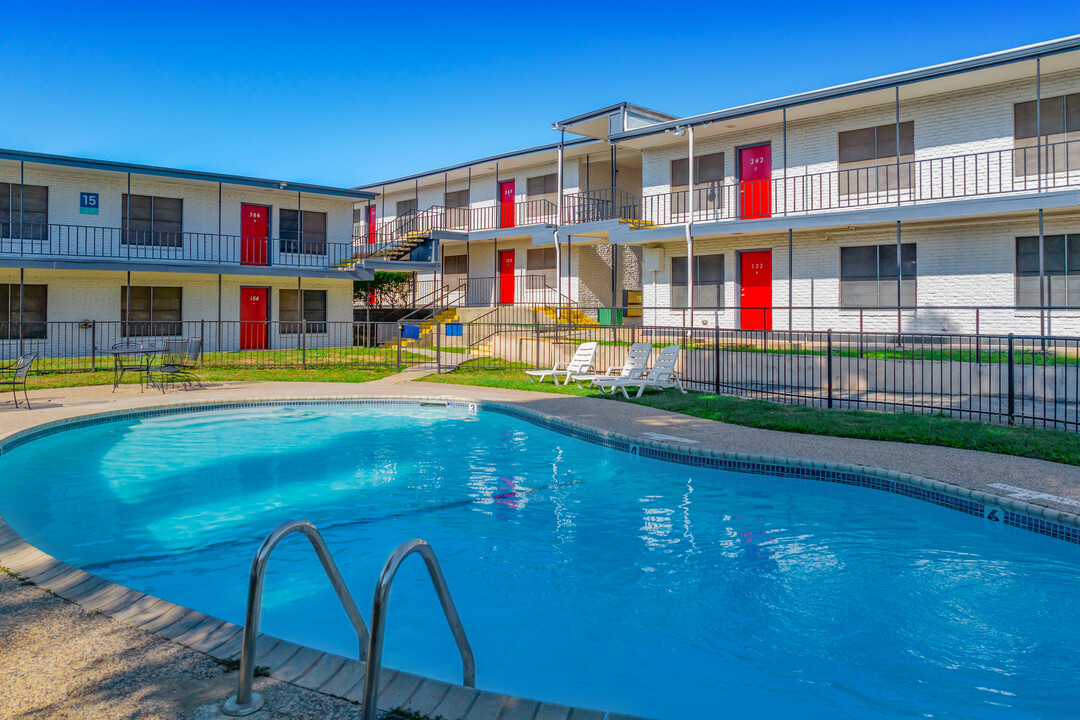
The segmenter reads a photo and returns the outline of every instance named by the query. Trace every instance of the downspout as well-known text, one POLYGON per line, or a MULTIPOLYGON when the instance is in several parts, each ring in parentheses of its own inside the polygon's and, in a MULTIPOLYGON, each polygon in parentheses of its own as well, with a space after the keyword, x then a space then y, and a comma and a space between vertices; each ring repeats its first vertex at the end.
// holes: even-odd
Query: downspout
POLYGON ((564 141, 565 131, 561 130, 558 151, 556 219, 553 235, 556 252, 557 297, 556 318, 561 317, 562 277, 561 246, 560 244, 559 227, 562 219, 564 182, 564 141))
POLYGON ((687 248, 687 303, 689 310, 689 327, 694 327, 693 311, 694 307, 694 260, 692 226, 695 212, 695 190, 696 178, 694 158, 694 126, 688 125, 688 146, 689 150, 688 171, 688 216, 685 228, 685 233, 687 248))

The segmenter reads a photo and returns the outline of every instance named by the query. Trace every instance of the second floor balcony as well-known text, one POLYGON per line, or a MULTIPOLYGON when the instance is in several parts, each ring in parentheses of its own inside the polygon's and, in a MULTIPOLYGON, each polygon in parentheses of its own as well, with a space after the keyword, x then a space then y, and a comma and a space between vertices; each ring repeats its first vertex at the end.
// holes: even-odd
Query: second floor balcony
POLYGON ((344 242, 329 241, 323 236, 305 237, 302 232, 280 237, 250 237, 208 233, 125 230, 118 228, 62 224, 41 224, 20 222, 15 220, 0 220, 0 259, 52 260, 79 259, 152 264, 182 264, 216 266, 250 266, 255 273, 259 267, 319 270, 348 270, 358 261, 363 238, 350 238, 344 242))

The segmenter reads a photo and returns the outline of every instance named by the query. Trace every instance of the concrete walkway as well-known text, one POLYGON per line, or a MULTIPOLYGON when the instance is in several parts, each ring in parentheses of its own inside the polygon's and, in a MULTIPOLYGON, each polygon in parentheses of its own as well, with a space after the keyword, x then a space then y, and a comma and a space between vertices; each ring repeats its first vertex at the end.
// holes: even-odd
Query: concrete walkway
MULTIPOLYGON (((420 372, 410 372, 372 383, 221 383, 190 391, 176 390, 166 395, 123 385, 113 394, 110 386, 31 391, 32 411, 15 410, 9 401, 0 405, 0 437, 40 423, 105 411, 126 410, 179 402, 271 398, 417 396, 500 401, 604 431, 696 450, 795 458, 896 470, 983 492, 1009 495, 993 485, 1010 486, 1029 503, 1074 514, 1080 507, 1080 468, 1041 461, 942 448, 792 434, 732 426, 631 404, 579 397, 419 382, 420 372)), ((109 609, 118 606, 95 580, 82 581, 81 592, 57 590, 75 603, 7 575, 0 575, 0 700, 0 718, 218 718, 220 702, 234 690, 237 675, 210 656, 138 627, 156 627, 109 609), (88 608, 106 611, 126 619, 117 619, 88 608)), ((351 678, 356 669, 328 656, 295 653, 275 667, 274 677, 257 679, 256 689, 267 697, 266 708, 256 718, 355 718, 357 689, 351 678)), ((432 684, 397 673, 400 703, 444 715, 450 720, 630 720, 623 716, 492 696, 488 693, 457 693, 440 687, 441 699, 421 697, 432 684)), ((0 521, 0 562, 16 571, 31 566, 26 549, 11 552, 12 536, 0 521)), ((234 643, 237 629, 216 625, 214 630, 234 643)), ((50 573, 40 567, 30 572, 47 588, 50 573)), ((175 626, 168 637, 189 637, 175 626)))

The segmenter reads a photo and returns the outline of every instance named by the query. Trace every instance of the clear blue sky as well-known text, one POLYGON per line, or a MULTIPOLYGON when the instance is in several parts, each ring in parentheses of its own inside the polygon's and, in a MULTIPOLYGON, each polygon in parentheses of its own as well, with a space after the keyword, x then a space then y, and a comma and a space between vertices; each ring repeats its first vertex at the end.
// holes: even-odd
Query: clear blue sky
POLYGON ((1052 0, 1029 5, 998 1, 877 3, 711 2, 506 3, 440 2, 257 3, 241 8, 219 3, 6 3, 0 14, 0 49, 4 79, 0 86, 0 147, 343 185, 355 185, 557 140, 551 122, 624 99, 682 116, 1080 33, 1080 2, 1052 0))

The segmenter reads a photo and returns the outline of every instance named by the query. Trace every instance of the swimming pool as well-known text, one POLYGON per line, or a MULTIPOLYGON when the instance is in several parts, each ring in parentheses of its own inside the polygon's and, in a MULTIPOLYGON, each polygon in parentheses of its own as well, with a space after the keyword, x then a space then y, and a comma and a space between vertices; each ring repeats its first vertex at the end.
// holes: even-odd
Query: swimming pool
MULTIPOLYGON (((301 517, 318 525, 366 616, 376 575, 390 550, 408 537, 424 537, 438 554, 477 658, 477 687, 556 702, 673 720, 730 716, 1047 718, 1072 716, 1080 664, 1074 648, 1080 625, 1070 607, 1080 585, 1080 548, 919 501, 846 485, 721 471, 663 462, 602 447, 497 412, 438 407, 284 406, 174 414, 95 424, 42 437, 0 455, 0 514, 27 539, 47 552, 105 578, 238 623, 242 622, 248 565, 263 536, 281 521, 301 517)), ((324 650, 355 657, 353 634, 306 542, 295 536, 279 546, 268 569, 262 630, 324 650)), ((391 597, 385 664, 454 682, 461 678, 458 656, 418 559, 401 570, 391 597)))

